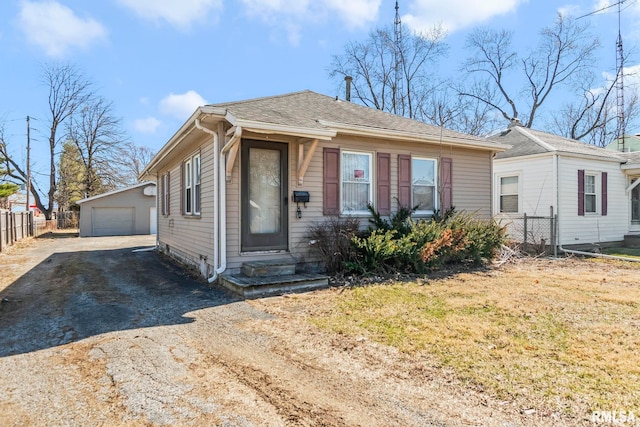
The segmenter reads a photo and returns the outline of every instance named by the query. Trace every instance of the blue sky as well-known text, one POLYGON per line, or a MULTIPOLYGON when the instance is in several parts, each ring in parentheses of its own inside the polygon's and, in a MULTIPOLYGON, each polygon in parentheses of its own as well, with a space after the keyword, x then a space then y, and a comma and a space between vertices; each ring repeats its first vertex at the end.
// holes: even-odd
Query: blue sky
MULTIPOLYGON (((0 118, 4 118, 6 139, 15 150, 21 150, 26 140, 25 116, 33 116, 34 151, 46 150, 46 87, 41 84, 41 65, 56 61, 76 65, 96 84, 99 94, 113 102, 115 111, 132 141, 156 150, 164 144, 198 105, 244 99, 309 89, 332 96, 344 94, 338 82, 329 80, 328 71, 332 55, 340 54, 348 41, 364 39, 372 27, 393 24, 395 0, 54 0, 1 0, 0 6, 0 118)), ((514 30, 516 45, 524 48, 536 44, 538 30, 551 24, 558 10, 570 11, 576 17, 607 6, 604 0, 528 0, 400 0, 402 23, 414 29, 429 28, 440 21, 449 32, 450 53, 440 66, 454 71, 467 55, 463 49, 465 35, 474 25, 486 25, 514 30)), ((602 72, 614 72, 617 17, 614 13, 601 13, 587 17, 602 42, 599 67, 602 72)), ((640 16, 640 1, 626 0, 622 23, 625 47, 629 52, 636 46, 639 34, 634 25, 640 16)), ((632 55, 626 65, 635 66, 632 55)))

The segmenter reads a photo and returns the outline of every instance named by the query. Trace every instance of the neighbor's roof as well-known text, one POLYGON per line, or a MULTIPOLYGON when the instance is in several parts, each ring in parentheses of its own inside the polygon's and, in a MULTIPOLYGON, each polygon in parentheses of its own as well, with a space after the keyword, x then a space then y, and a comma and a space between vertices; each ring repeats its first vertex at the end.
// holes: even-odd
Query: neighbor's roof
POLYGON ((431 125, 415 120, 334 98, 311 91, 305 91, 235 102, 213 104, 208 107, 225 109, 235 120, 242 120, 322 131, 331 131, 355 134, 375 132, 400 134, 398 136, 415 137, 419 139, 455 143, 500 151, 507 148, 495 142, 431 125))
POLYGON ((137 184, 124 188, 115 190, 105 193, 87 198, 83 199, 77 201, 76 204, 80 204, 109 196, 123 192, 141 187, 152 185, 156 185, 155 181, 144 181, 137 184))
POLYGON ((623 162, 627 159, 623 154, 618 152, 583 143, 578 141, 556 135, 520 126, 513 126, 505 131, 490 137, 491 140, 513 146, 506 151, 497 154, 495 159, 502 159, 526 156, 547 153, 562 153, 602 158, 608 160, 616 160, 623 162))

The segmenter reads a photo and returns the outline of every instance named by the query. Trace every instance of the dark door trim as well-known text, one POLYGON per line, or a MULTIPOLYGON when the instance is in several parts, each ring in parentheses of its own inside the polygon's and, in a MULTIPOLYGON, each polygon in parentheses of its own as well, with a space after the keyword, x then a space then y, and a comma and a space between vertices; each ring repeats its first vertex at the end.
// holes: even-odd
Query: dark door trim
POLYGON ((241 143, 241 242, 241 252, 279 250, 288 250, 288 144, 277 142, 243 139, 241 143), (280 175, 280 188, 277 196, 278 200, 271 200, 275 205, 279 204, 280 215, 278 221, 278 231, 271 233, 252 233, 250 220, 251 210, 256 208, 257 204, 250 199, 250 186, 251 177, 250 150, 254 148, 279 151, 280 157, 279 171, 280 175))

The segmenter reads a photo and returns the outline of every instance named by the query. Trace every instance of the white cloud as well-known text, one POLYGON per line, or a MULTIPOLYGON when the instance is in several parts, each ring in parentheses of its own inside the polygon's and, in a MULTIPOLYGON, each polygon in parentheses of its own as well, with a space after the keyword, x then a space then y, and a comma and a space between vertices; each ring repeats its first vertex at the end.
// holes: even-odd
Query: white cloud
POLYGON ((166 97, 160 101, 160 110, 163 114, 170 115, 179 119, 185 120, 194 112, 197 107, 204 105, 207 103, 197 92, 191 90, 183 94, 177 94, 171 93, 166 97))
POLYGON ((446 31, 451 32, 463 28, 475 25, 494 17, 512 12, 521 4, 529 0, 498 0, 484 1, 478 0, 474 1, 464 0, 415 0, 409 7, 410 13, 402 16, 402 22, 407 24, 412 29, 418 31, 425 31, 431 29, 435 25, 441 24, 446 31))
POLYGON ((43 48, 48 56, 61 57, 72 47, 87 48, 91 43, 106 38, 107 30, 97 21, 88 17, 83 18, 79 17, 69 8, 53 0, 36 2, 22 1, 20 10, 19 19, 21 28, 30 42, 43 48))
POLYGON ((295 45, 299 44, 301 37, 301 29, 307 24, 317 23, 336 18, 342 21, 349 28, 366 28, 376 21, 382 0, 299 0, 295 1, 287 0, 241 0, 245 7, 246 14, 253 18, 259 19, 276 30, 284 32, 290 44, 295 45))
POLYGON ((142 133, 151 134, 155 133, 157 129, 161 124, 159 120, 154 117, 148 117, 143 119, 136 119, 134 122, 134 129, 142 133))
POLYGON ((184 30, 188 29, 193 22, 205 20, 211 10, 222 8, 222 0, 182 0, 178 1, 172 0, 118 0, 120 4, 128 8, 144 19, 156 22, 165 21, 171 25, 184 30))

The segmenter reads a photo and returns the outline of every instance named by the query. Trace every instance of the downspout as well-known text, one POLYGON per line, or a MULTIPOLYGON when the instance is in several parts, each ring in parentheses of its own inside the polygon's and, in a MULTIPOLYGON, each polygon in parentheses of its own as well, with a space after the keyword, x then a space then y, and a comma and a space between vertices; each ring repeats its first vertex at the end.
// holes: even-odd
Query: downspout
MULTIPOLYGON (((640 262, 640 258, 636 258, 616 256, 597 253, 574 250, 567 249, 563 248, 560 240, 559 221, 556 225, 556 230, 558 242, 557 246, 560 251, 564 253, 576 255, 587 256, 599 258, 620 260, 624 261, 635 262, 640 262)), ((559 158, 558 154, 555 154, 556 178, 557 183, 555 187, 556 187, 556 196, 557 214, 559 214, 560 191, 558 187, 559 185, 559 158)))
MULTIPOLYGON (((214 198, 213 221, 214 225, 213 236, 213 251, 214 255, 213 264, 213 275, 207 279, 208 283, 213 283, 217 278, 218 259, 220 246, 218 236, 218 214, 220 197, 218 188, 219 184, 218 179, 218 174, 214 172, 214 198)), ((218 133, 201 125, 200 120, 196 118, 195 123, 195 127, 213 136, 214 154, 214 165, 218 164, 219 152, 219 138, 218 133)))
MULTIPOLYGON (((220 187, 220 202, 218 206, 220 210, 219 221, 220 219, 220 240, 222 243, 220 247, 220 266, 214 271, 214 277, 224 272, 227 266, 226 249, 226 168, 225 155, 219 155, 219 166, 218 170, 219 174, 218 180, 220 187)), ((229 149, 226 147, 231 147, 238 142, 242 135, 242 128, 238 126, 228 143, 222 148, 221 153, 226 153, 229 149)))

